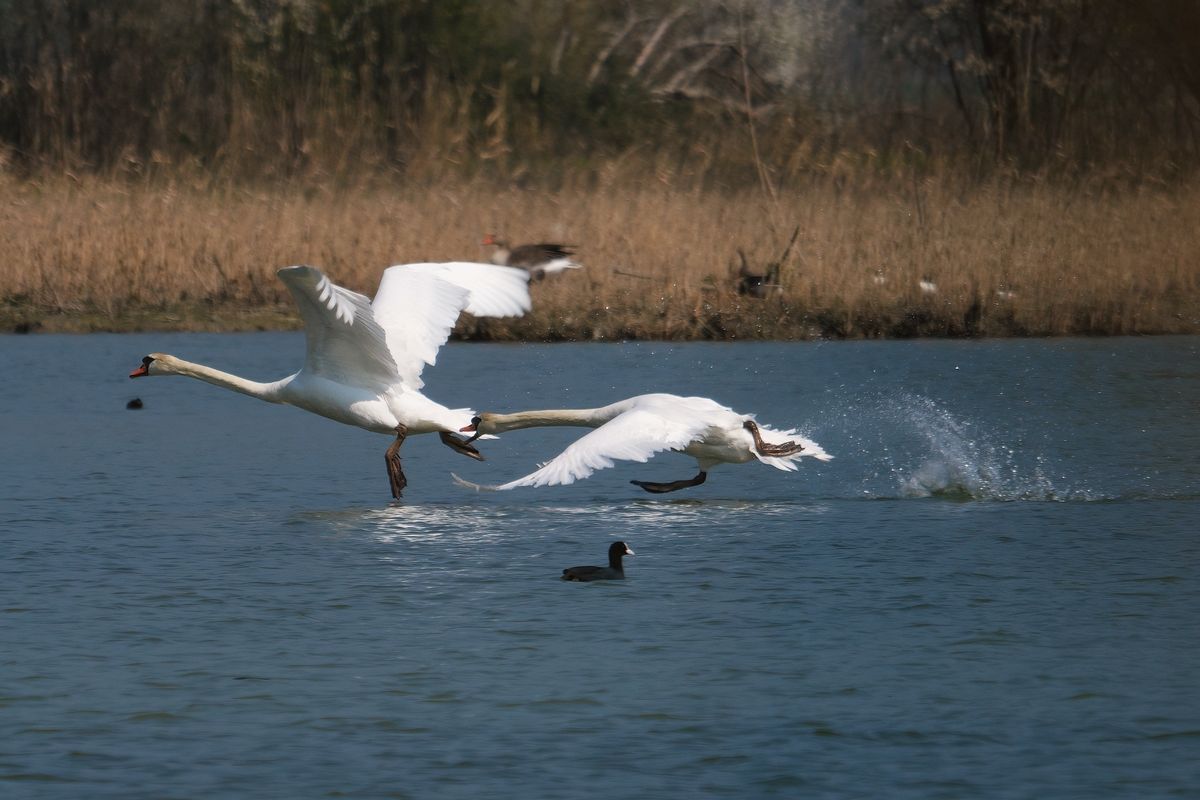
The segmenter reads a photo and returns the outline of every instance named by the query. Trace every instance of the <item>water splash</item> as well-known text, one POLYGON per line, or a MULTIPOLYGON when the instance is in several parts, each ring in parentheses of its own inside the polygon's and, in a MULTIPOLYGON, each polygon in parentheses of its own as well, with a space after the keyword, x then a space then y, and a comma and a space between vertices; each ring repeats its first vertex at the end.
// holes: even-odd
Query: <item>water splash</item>
MULTIPOLYGON (((1016 487, 1021 475, 1013 462, 1013 451, 990 443, 967 421, 958 418, 926 397, 900 397, 897 410, 910 429, 924 441, 928 450, 920 464, 906 475, 903 470, 897 475, 901 494, 908 497, 936 496, 951 499, 1001 498, 1029 493, 1016 487)), ((1043 494, 1053 487, 1037 486, 1037 494, 1043 494)), ((1040 477, 1034 481, 1035 485, 1041 483, 1040 477)))
POLYGON ((870 497, 938 498, 952 500, 1040 500, 1044 501, 1094 499, 1086 493, 1058 488, 1046 473, 1043 456, 1027 453, 1019 454, 1016 445, 999 443, 994 435, 974 422, 957 416, 930 398, 905 393, 880 400, 876 410, 885 439, 873 453, 866 447, 864 455, 876 459, 878 466, 864 481, 864 494, 870 497))

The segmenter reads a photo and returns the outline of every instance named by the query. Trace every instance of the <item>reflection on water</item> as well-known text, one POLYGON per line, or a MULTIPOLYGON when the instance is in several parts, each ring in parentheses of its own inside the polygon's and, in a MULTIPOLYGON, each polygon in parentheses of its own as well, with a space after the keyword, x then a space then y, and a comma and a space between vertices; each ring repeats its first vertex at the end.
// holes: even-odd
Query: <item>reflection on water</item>
POLYGON ((407 541, 412 542, 448 541, 462 540, 483 543, 502 538, 506 521, 520 516, 520 510, 486 509, 486 515, 473 507, 430 504, 410 504, 397 502, 378 508, 361 508, 320 512, 303 512, 297 517, 326 523, 330 530, 339 534, 368 534, 383 542, 407 541))
POLYGON ((568 533, 582 523, 591 529, 597 519, 604 520, 615 536, 643 534, 658 537, 671 536, 673 532, 704 525, 713 528, 753 526, 755 520, 801 518, 829 513, 831 507, 825 502, 767 501, 716 498, 712 499, 634 500, 627 503, 583 505, 536 503, 515 506, 418 504, 394 503, 383 507, 301 512, 294 516, 295 520, 319 523, 336 535, 369 536, 382 543, 456 543, 485 546, 498 544, 527 532, 531 522, 568 533))

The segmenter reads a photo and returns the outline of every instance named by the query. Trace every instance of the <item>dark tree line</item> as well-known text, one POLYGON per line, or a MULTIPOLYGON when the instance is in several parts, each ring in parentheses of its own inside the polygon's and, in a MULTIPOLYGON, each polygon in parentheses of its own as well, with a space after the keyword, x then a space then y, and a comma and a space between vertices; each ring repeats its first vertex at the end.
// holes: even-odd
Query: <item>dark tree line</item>
POLYGON ((953 99, 967 144, 992 158, 1034 167, 1058 156, 1093 163, 1119 159, 1120 155, 1153 149, 1170 159, 1194 160, 1197 150, 1200 116, 1200 4, 1190 0, 1151 0, 1141 3, 1094 0, 881 0, 872 11, 872 36, 925 75, 939 77, 953 99))
POLYGON ((54 167, 143 170, 187 164, 239 174, 388 167, 417 174, 433 162, 472 174, 591 169, 624 153, 704 162, 717 169, 783 178, 841 161, 879 166, 938 160, 979 169, 1082 170, 1114 166, 1158 172, 1188 172, 1200 156, 1200 4, 1193 0, 734 0, 611 2, 581 0, 0 0, 0 158, 14 168, 54 167))

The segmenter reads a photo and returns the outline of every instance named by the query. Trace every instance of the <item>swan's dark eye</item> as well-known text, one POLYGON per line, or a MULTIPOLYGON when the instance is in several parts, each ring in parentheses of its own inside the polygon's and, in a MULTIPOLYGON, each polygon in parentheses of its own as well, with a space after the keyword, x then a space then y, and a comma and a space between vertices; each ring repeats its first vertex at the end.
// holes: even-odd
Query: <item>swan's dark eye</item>
POLYGON ((471 420, 471 426, 477 426, 481 424, 482 420, 480 416, 474 416, 471 420))
POLYGON ((145 356, 142 361, 143 367, 148 369, 150 364, 155 360, 150 356, 145 356))

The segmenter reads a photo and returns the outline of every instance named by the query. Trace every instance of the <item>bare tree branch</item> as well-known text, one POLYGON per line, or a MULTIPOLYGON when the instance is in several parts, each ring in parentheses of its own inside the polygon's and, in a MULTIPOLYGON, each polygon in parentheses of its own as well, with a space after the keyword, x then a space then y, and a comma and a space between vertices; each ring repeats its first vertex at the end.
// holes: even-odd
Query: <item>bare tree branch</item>
POLYGON ((622 27, 612 35, 608 44, 598 52, 593 64, 587 76, 586 85, 592 87, 612 54, 641 21, 636 15, 631 13, 622 27))
POLYGON ((660 22, 646 42, 637 58, 629 71, 630 77, 636 77, 640 72, 659 44, 669 28, 683 16, 687 13, 688 9, 685 5, 677 8, 660 22))

